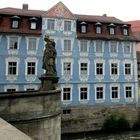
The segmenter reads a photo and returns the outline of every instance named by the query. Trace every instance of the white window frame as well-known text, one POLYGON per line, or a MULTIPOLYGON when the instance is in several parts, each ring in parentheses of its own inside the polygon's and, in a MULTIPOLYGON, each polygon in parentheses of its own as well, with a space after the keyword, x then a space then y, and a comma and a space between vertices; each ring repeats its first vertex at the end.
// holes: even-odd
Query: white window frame
POLYGON ((132 43, 128 42, 124 42, 122 43, 124 56, 130 56, 131 55, 132 47, 132 43), (125 48, 128 44, 129 48, 129 52, 126 52, 125 49, 127 48, 125 48))
POLYGON ((29 85, 24 85, 24 91, 27 91, 27 89, 31 89, 38 90, 38 86, 37 85, 27 84, 29 85))
MULTIPOLYGON (((116 41, 110 41, 109 44, 109 48, 110 56, 113 57, 117 57, 118 55, 118 42, 116 41), (115 42, 116 45, 116 51, 110 51, 112 50, 112 42, 114 44, 115 42)), ((114 50, 115 46, 114 46, 113 50, 114 50)))
POLYGON ((5 85, 4 87, 4 91, 7 92, 7 89, 15 89, 15 91, 18 91, 19 88, 18 85, 5 85))
POLYGON ((95 99, 96 103, 103 103, 105 100, 105 85, 103 84, 99 84, 97 85, 96 83, 95 88, 95 99), (103 98, 101 99, 97 99, 97 89, 98 87, 102 87, 103 89, 103 98))
POLYGON ((78 85, 79 93, 79 102, 83 104, 84 104, 88 103, 89 99, 89 92, 90 88, 89 90, 89 84, 80 84, 78 85), (87 99, 80 99, 81 95, 81 88, 87 88, 87 99))
POLYGON ((119 77, 120 73, 120 68, 119 70, 120 65, 120 61, 115 59, 111 59, 110 61, 109 59, 110 71, 110 76, 112 80, 116 81, 119 77), (117 74, 112 74, 112 66, 111 65, 113 64, 117 64, 117 74))
POLYGON ((119 102, 120 98, 120 85, 118 84, 111 84, 110 87, 110 98, 112 102, 119 102), (117 87, 118 89, 118 98, 112 98, 112 87, 117 87))
POLYGON ((87 25, 81 25, 81 33, 86 33, 87 31, 87 25))
POLYGON ((100 40, 96 40, 94 43, 94 47, 95 55, 98 57, 102 57, 104 52, 104 41, 100 40), (101 47, 101 51, 97 51, 97 42, 101 42, 101 46, 99 47, 101 47))
POLYGON ((7 46, 8 50, 8 54, 14 55, 18 55, 19 50, 19 46, 21 37, 17 36, 10 35, 12 36, 7 36, 8 43, 7 46), (17 49, 11 49, 10 46, 10 42, 11 38, 14 38, 12 37, 17 38, 17 49))
POLYGON ((96 34, 101 34, 102 32, 102 27, 101 26, 97 26, 95 28, 96 30, 96 34))
POLYGON ((87 81, 89 77, 89 71, 90 61, 86 58, 81 58, 79 61, 79 76, 81 81, 87 81), (87 63, 87 74, 86 75, 84 74, 85 75, 81 74, 81 63, 87 63))
POLYGON ((6 63, 5 61, 6 65, 6 74, 7 80, 17 80, 17 79, 19 72, 19 58, 15 57, 10 57, 6 58, 6 63), (9 64, 8 66, 9 62, 16 62, 16 74, 12 75, 14 74, 9 74, 11 75, 8 74, 9 64))
POLYGON ((126 102, 132 102, 134 99, 134 85, 132 84, 124 84, 124 97, 126 102), (132 91, 131 90, 132 97, 127 98, 126 95, 126 87, 131 87, 131 89, 132 91))
POLYGON ((19 27, 19 20, 15 19, 13 19, 12 22, 12 29, 18 29, 19 27))
POLYGON ((30 55, 36 55, 38 48, 39 42, 39 38, 37 37, 26 37, 27 45, 27 54, 30 55), (36 40, 36 44, 35 48, 37 49, 34 50, 30 50, 29 47, 29 43, 30 39, 35 39, 36 40))
POLYGON ((47 30, 54 31, 55 29, 55 19, 53 19, 49 18, 48 20, 47 18, 47 30), (53 23, 52 22, 50 26, 49 24, 49 21, 53 21, 53 23), (53 24, 53 25, 52 25, 52 24, 53 24))
POLYGON ((123 31, 123 35, 127 36, 129 32, 128 33, 128 28, 124 28, 122 29, 123 31))
POLYGON ((71 32, 72 30, 72 21, 70 20, 64 20, 64 32, 71 32), (66 25, 66 23, 70 23, 70 25, 66 25))
POLYGON ((71 56, 72 54, 73 47, 74 39, 75 38, 69 37, 65 37, 61 40, 62 42, 62 52, 64 56, 71 56), (64 40, 70 40, 71 44, 71 50, 69 51, 64 51, 64 46, 65 48, 64 44, 64 40))
POLYGON ((61 97, 62 104, 71 104, 72 102, 72 95, 73 85, 69 84, 61 84, 61 90, 62 88, 61 97), (65 88, 70 88, 70 100, 63 100, 63 93, 64 95, 63 90, 65 88))
POLYGON ((114 35, 115 33, 115 28, 113 27, 109 27, 109 33, 110 35, 114 35))
POLYGON ((37 76, 37 72, 38 62, 37 58, 33 57, 27 57, 25 60, 25 76, 26 80, 31 82, 36 80, 37 76), (27 71, 28 67, 26 66, 28 66, 28 62, 34 62, 35 64, 35 74, 28 75, 27 71))
POLYGON ((66 80, 66 81, 70 80, 73 76, 73 59, 71 58, 64 58, 66 59, 62 59, 61 62, 62 68, 61 73, 62 79, 66 80), (70 74, 65 74, 64 69, 64 63, 70 63, 71 64, 71 68, 69 69, 71 69, 70 74))
POLYGON ((37 22, 35 21, 30 21, 30 29, 32 30, 36 30, 37 28, 37 22))

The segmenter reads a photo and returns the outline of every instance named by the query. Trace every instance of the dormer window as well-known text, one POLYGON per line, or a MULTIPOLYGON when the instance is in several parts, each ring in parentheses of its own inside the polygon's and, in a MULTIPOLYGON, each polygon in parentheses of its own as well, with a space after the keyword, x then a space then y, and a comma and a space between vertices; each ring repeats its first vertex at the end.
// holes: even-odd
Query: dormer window
POLYGON ((11 25, 13 29, 15 29, 19 28, 19 23, 20 17, 16 16, 12 16, 14 17, 11 17, 11 23, 12 21, 11 25))
POLYGON ((98 22, 98 23, 95 24, 96 33, 99 34, 101 34, 102 30, 102 24, 98 22))
POLYGON ((115 26, 112 22, 109 26, 109 33, 110 35, 114 35, 115 33, 115 26))
POLYGON ((81 33, 86 33, 87 31, 87 24, 85 22, 81 22, 81 33))
POLYGON ((123 25, 122 27, 122 31, 123 35, 127 36, 129 34, 128 30, 128 26, 127 25, 123 25))
POLYGON ((30 18, 30 29, 32 30, 36 30, 37 28, 37 21, 38 19, 34 17, 32 18, 30 18))

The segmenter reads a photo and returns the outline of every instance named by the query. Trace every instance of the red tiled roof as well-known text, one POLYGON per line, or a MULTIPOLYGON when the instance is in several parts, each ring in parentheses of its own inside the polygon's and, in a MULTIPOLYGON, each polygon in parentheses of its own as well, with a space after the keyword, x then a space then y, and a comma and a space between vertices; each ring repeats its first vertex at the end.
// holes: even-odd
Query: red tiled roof
POLYGON ((4 8, 0 9, 0 14, 16 15, 23 16, 40 16, 46 11, 36 10, 31 10, 21 9, 8 7, 6 8, 4 8))
POLYGON ((129 25, 130 23, 131 25, 132 32, 140 32, 140 20, 137 20, 133 21, 128 21, 129 25))
POLYGON ((123 21, 118 19, 114 17, 109 17, 104 15, 102 16, 87 15, 84 15, 74 14, 76 18, 76 19, 84 21, 95 22, 111 23, 122 24, 129 24, 125 22, 123 22, 123 21))

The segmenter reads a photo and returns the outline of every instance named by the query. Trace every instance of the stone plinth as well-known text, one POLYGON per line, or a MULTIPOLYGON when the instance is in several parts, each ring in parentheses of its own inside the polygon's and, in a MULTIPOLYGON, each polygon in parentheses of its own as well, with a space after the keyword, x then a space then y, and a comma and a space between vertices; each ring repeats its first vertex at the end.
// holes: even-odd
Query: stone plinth
POLYGON ((55 76, 51 75, 42 75, 39 79, 41 80, 41 84, 40 91, 47 91, 52 90, 56 90, 56 89, 58 82, 59 78, 55 76))

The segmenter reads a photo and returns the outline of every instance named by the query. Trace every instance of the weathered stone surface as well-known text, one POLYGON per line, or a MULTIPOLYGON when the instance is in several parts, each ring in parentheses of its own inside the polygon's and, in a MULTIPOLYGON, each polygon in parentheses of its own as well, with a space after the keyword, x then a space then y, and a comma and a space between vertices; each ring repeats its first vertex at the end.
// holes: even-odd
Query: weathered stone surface
POLYGON ((128 121, 129 121, 131 125, 138 119, 138 115, 139 111, 138 107, 134 104, 128 104, 124 105, 108 105, 88 106, 84 105, 86 106, 66 107, 62 109, 71 109, 71 114, 67 115, 62 115, 62 133, 74 133, 78 132, 89 131, 100 130, 103 125, 104 121, 106 117, 113 113, 118 115, 121 116, 125 116, 128 121))

